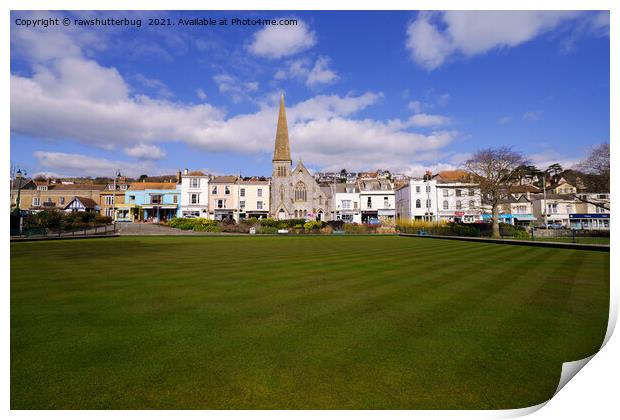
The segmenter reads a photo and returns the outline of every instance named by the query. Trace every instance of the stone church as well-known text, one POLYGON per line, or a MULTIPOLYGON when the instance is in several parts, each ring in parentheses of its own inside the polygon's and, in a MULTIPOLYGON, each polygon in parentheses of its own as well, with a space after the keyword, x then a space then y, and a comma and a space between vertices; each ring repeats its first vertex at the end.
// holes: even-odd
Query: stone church
POLYGON ((270 211, 273 218, 280 219, 303 218, 310 220, 326 220, 328 215, 330 192, 329 187, 321 187, 300 160, 293 170, 292 165, 284 100, 284 94, 280 99, 280 106, 277 125, 274 153, 272 161, 273 169, 271 187, 271 206, 270 211))

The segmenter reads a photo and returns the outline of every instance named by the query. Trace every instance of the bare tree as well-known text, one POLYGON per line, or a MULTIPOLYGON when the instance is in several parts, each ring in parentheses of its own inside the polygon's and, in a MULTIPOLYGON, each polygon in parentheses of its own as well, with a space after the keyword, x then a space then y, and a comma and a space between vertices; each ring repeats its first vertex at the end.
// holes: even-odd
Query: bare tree
POLYGON ((578 169, 596 178, 600 187, 607 191, 597 191, 599 192, 608 192, 610 187, 610 143, 605 143, 597 146, 592 149, 589 156, 577 165, 578 169))
POLYGON ((492 235, 495 239, 500 237, 499 224, 499 205, 502 200, 508 196, 511 183, 519 176, 520 167, 529 163, 521 153, 513 151, 511 147, 501 147, 497 148, 490 148, 477 151, 470 159, 465 162, 465 168, 471 175, 474 181, 479 185, 483 201, 490 205, 492 210, 492 235))

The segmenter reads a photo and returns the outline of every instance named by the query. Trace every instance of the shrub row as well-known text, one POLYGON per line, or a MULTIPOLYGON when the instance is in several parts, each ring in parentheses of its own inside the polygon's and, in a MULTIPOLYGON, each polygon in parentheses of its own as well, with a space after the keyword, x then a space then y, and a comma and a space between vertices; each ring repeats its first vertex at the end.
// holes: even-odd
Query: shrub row
MULTIPOLYGON (((451 223, 418 222, 414 223, 400 222, 397 226, 397 230, 404 233, 412 233, 416 234, 422 231, 431 235, 454 236, 477 237, 490 237, 492 234, 492 224, 488 223, 474 223, 470 224, 456 223, 451 223)), ((517 239, 526 239, 530 236, 524 227, 511 225, 510 224, 500 223, 500 233, 502 237, 511 237, 517 239)))
POLYGON ((103 216, 97 213, 91 212, 73 212, 69 213, 56 210, 45 210, 37 213, 30 214, 25 220, 24 225, 27 229, 38 228, 73 230, 77 230, 92 227, 106 225, 112 223, 112 218, 107 216, 103 216))

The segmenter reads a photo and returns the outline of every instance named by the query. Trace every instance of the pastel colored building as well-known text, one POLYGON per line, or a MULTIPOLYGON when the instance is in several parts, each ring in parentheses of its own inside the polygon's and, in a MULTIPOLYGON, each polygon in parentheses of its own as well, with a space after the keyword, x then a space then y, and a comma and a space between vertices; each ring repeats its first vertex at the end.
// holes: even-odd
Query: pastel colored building
POLYGON ((125 193, 125 202, 116 206, 117 210, 117 221, 142 221, 155 223, 164 222, 176 217, 181 217, 181 209, 180 202, 181 190, 180 185, 172 182, 138 182, 130 184, 129 188, 125 193))

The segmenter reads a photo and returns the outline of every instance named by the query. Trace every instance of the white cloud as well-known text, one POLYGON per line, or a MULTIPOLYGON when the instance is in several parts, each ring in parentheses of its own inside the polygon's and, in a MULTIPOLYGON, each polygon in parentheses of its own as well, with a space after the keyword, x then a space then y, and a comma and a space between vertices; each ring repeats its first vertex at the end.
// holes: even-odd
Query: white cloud
POLYGON ((528 111, 523 114, 523 119, 527 121, 536 121, 540 120, 544 112, 540 111, 528 111))
POLYGON ((199 99, 203 101, 207 99, 207 96, 205 92, 202 88, 198 88, 196 91, 196 94, 199 99))
POLYGON ((292 55, 308 49, 312 47, 316 44, 316 36, 314 32, 309 29, 305 22, 298 19, 298 24, 295 26, 268 26, 256 32, 253 36, 252 42, 248 45, 248 50, 252 53, 256 55, 274 59, 292 55))
POLYGON ((425 114, 416 114, 409 118, 409 122, 414 126, 426 127, 446 125, 450 122, 449 118, 441 115, 425 114))
POLYGON ((506 124, 512 121, 512 117, 508 116, 504 116, 500 118, 499 117, 498 123, 501 124, 506 124))
POLYGON ((313 67, 310 71, 307 78, 306 83, 310 87, 314 86, 318 84, 330 83, 336 80, 338 77, 336 73, 333 70, 329 69, 329 59, 325 57, 319 57, 316 61, 313 67))
POLYGON ((138 159, 151 160, 156 160, 163 159, 167 154, 159 147, 154 145, 138 144, 137 145, 125 148, 124 150, 127 155, 138 159))
POLYGON ((138 176, 141 174, 155 171, 161 172, 153 166, 151 162, 132 162, 115 160, 111 160, 78 154, 42 151, 35 151, 33 154, 41 167, 51 170, 51 173, 60 174, 64 176, 111 176, 119 171, 130 176, 138 176))
POLYGON ((555 163, 559 163, 564 169, 574 168, 584 157, 568 157, 556 151, 550 149, 546 149, 541 152, 528 155, 528 159, 532 162, 532 164, 541 169, 545 169, 549 166, 555 163))
POLYGON ((580 16, 582 12, 564 11, 448 11, 439 13, 421 12, 407 27, 406 45, 414 61, 427 70, 436 69, 446 62, 452 55, 459 54, 467 57, 485 53, 493 49, 515 47, 557 27, 561 24, 575 19, 580 16))
POLYGON ((220 92, 228 96, 234 103, 238 103, 246 99, 250 99, 248 93, 257 91, 259 87, 259 82, 253 81, 242 83, 235 77, 226 73, 222 73, 213 76, 212 78, 217 85, 220 92))
POLYGON ((309 58, 302 58, 294 60, 288 62, 286 69, 279 69, 273 77, 277 80, 281 80, 289 78, 297 79, 302 81, 309 87, 315 87, 320 84, 328 84, 336 81, 339 77, 335 71, 329 68, 330 62, 330 58, 321 56, 313 64, 309 58))
POLYGON ((414 112, 415 113, 419 113, 422 111, 423 107, 423 106, 422 102, 418 101, 410 101, 408 105, 408 108, 409 110, 414 112))
POLYGON ((259 87, 259 83, 255 81, 253 82, 249 82, 245 83, 245 87, 247 91, 253 92, 257 91, 259 87))
POLYGON ((159 79, 149 78, 142 74, 139 73, 134 76, 134 79, 140 83, 143 86, 150 89, 158 95, 162 97, 168 98, 172 98, 175 96, 170 90, 166 84, 159 79))
MULTIPOLYGON (((36 156, 43 168, 60 173, 80 173, 97 175, 119 169, 129 173, 153 172, 153 159, 164 154, 158 145, 169 142, 182 142, 198 149, 238 153, 272 153, 277 117, 278 102, 258 103, 260 109, 250 113, 228 116, 221 110, 207 103, 193 104, 135 94, 116 69, 102 66, 92 60, 71 55, 36 64, 30 76, 11 75, 11 132, 53 140, 67 140, 110 150, 120 149, 141 160, 137 162, 113 161, 88 156, 54 152, 38 152, 36 156)), ((386 121, 356 118, 357 113, 381 101, 382 93, 368 92, 357 95, 318 95, 294 104, 288 104, 287 113, 293 153, 316 167, 328 168, 346 164, 348 168, 359 170, 371 167, 398 169, 406 168, 423 157, 441 150, 458 135, 453 131, 439 130, 426 134, 411 131, 415 124, 420 124, 422 117, 408 121, 386 121)), ((224 92, 232 93, 237 79, 225 73, 214 78, 224 92)), ((433 124, 427 121, 426 126, 438 124, 443 119, 435 117, 433 124)), ((241 84, 246 90, 259 86, 241 84)))

